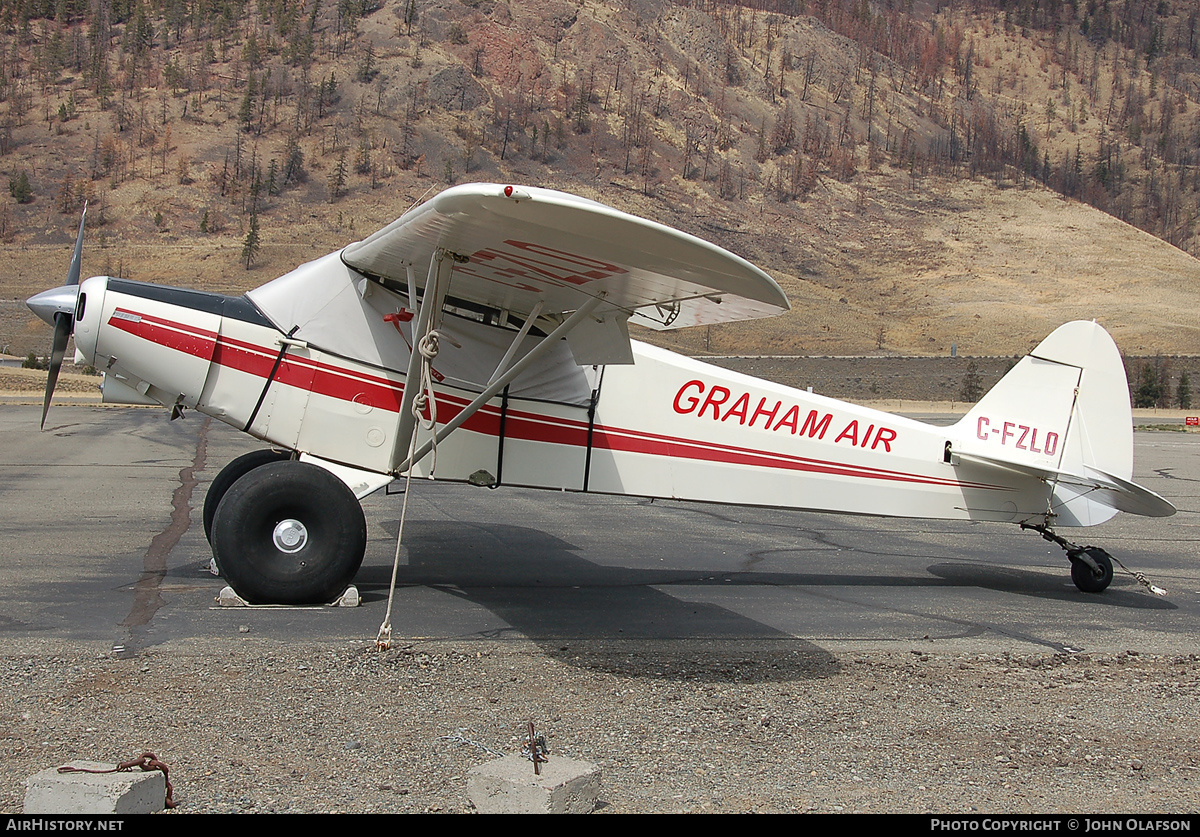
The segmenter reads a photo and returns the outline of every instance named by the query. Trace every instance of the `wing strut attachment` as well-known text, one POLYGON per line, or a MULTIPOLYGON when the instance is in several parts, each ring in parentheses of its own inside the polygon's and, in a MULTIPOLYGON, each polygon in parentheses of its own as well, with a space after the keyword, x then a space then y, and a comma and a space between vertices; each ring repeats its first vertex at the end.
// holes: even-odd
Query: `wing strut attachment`
MULTIPOLYGON (((603 292, 596 296, 588 298, 585 302, 527 354, 502 372, 498 377, 493 374, 493 380, 476 398, 436 433, 434 439, 427 441, 396 469, 395 473, 403 473, 429 453, 437 444, 471 417, 488 401, 497 394, 531 364, 537 360, 561 339, 587 317, 608 295, 603 292)), ((406 400, 409 388, 406 384, 405 394, 406 400)))

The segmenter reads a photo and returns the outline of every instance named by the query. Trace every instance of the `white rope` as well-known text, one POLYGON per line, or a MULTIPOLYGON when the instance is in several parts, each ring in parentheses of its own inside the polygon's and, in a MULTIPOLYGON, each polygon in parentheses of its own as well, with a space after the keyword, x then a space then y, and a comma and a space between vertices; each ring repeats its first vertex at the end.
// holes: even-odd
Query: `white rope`
MULTIPOLYGON (((432 385, 432 363, 438 353, 440 346, 440 333, 433 329, 419 341, 417 348, 422 358, 420 378, 420 389, 413 403, 413 413, 416 424, 428 431, 433 431, 429 478, 432 479, 436 469, 437 449, 436 427, 437 419, 436 397, 432 385), (427 405, 429 410, 429 418, 427 421, 422 417, 427 405)), ((415 464, 411 460, 414 451, 410 448, 409 459, 409 474, 415 464)))
MULTIPOLYGON (((436 396, 432 384, 432 364, 439 351, 440 337, 438 331, 432 330, 418 341, 417 349, 422 359, 420 369, 418 393, 412 402, 412 412, 416 426, 434 431, 431 462, 428 477, 433 480, 436 467, 436 431, 437 417, 436 396), (425 419, 424 414, 427 407, 429 412, 429 418, 425 419)), ((391 618, 401 550, 413 469, 415 465, 412 461, 416 448, 417 434, 415 430, 411 435, 408 456, 409 466, 407 471, 404 497, 399 524, 386 612, 376 640, 377 650, 389 650, 391 646, 391 618)))
POLYGON ((1113 555, 1108 556, 1123 570, 1130 575, 1139 583, 1145 587, 1149 592, 1157 596, 1164 597, 1168 594, 1168 591, 1153 584, 1142 572, 1129 569, 1118 559, 1113 555))
MULTIPOLYGON (((394 595, 398 573, 399 558, 402 546, 403 532, 411 484, 412 468, 410 467, 407 476, 401 515, 398 527, 398 533, 389 590, 388 601, 384 619, 377 635, 376 646, 378 650, 389 650, 391 646, 391 616, 394 600, 394 595)), ((415 446, 415 434, 414 432, 409 452, 409 458, 413 454, 415 446)))

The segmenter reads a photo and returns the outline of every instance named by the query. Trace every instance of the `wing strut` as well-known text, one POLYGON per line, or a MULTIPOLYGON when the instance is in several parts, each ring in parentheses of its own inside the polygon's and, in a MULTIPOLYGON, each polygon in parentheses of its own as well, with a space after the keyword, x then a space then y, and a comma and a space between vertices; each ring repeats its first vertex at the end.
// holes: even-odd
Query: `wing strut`
POLYGON ((488 381, 489 385, 495 381, 506 369, 516 352, 520 344, 527 335, 532 325, 540 315, 544 306, 544 300, 539 300, 526 318, 518 333, 488 381))
MULTIPOLYGON (((397 433, 394 442, 391 460, 394 464, 399 457, 408 455, 416 424, 412 409, 420 388, 415 384, 420 378, 421 355, 416 348, 428 332, 436 327, 435 316, 440 313, 448 289, 450 277, 454 262, 454 254, 442 249, 436 249, 431 259, 426 283, 417 318, 413 323, 412 336, 412 347, 398 419, 397 433)), ((410 305, 415 305, 415 283, 413 267, 409 266, 407 272, 410 305)), ((395 473, 405 470, 399 467, 395 473)))
MULTIPOLYGON (((410 460, 405 460, 394 473, 403 473, 429 453, 433 447, 475 414, 483 405, 498 393, 530 365, 538 359, 581 322, 603 301, 607 294, 603 293, 588 299, 527 354, 494 378, 485 389, 467 406, 437 432, 434 439, 426 441, 413 455, 410 460)), ((409 388, 406 384, 405 395, 407 400, 409 388)))

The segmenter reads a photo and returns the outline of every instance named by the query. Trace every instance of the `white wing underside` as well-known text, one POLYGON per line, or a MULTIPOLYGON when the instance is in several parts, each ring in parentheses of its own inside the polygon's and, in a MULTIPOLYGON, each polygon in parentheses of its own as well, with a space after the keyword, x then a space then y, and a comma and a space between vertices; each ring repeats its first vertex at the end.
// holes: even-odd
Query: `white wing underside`
POLYGON ((631 322, 658 329, 710 324, 777 315, 790 308, 785 295, 772 278, 742 258, 686 233, 565 193, 544 189, 471 183, 442 192, 363 241, 350 245, 342 253, 343 262, 357 271, 403 285, 411 268, 421 288, 426 282, 426 270, 435 251, 445 249, 468 259, 453 268, 448 296, 523 317, 541 303, 543 316, 575 311, 590 297, 605 296, 592 315, 598 320, 632 318, 631 322))

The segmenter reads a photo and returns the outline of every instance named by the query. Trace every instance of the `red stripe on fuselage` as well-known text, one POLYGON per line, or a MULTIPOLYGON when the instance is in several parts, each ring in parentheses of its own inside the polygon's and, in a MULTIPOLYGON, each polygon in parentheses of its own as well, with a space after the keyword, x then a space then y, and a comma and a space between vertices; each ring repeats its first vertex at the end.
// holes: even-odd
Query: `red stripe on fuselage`
MULTIPOLYGON (((592 447, 619 452, 817 473, 857 478, 943 486, 1009 490, 1004 487, 815 459, 697 440, 690 440, 629 429, 595 425, 592 434, 592 447)), ((112 316, 109 324, 156 344, 211 360, 215 364, 266 379, 274 366, 279 351, 153 316, 117 308, 135 320, 112 316)), ((400 408, 404 385, 384 377, 360 372, 286 353, 273 381, 343 401, 368 400, 373 407, 396 413, 400 408)), ((577 447, 588 444, 588 423, 509 408, 505 416, 505 438, 577 447)), ((463 429, 491 436, 500 436, 500 408, 487 404, 462 424, 463 429)), ((470 399, 443 392, 438 394, 438 419, 441 424, 450 421, 470 403, 470 399)))
POLYGON ((117 307, 107 323, 133 335, 168 348, 205 359, 212 358, 218 335, 214 332, 123 309, 117 307))

